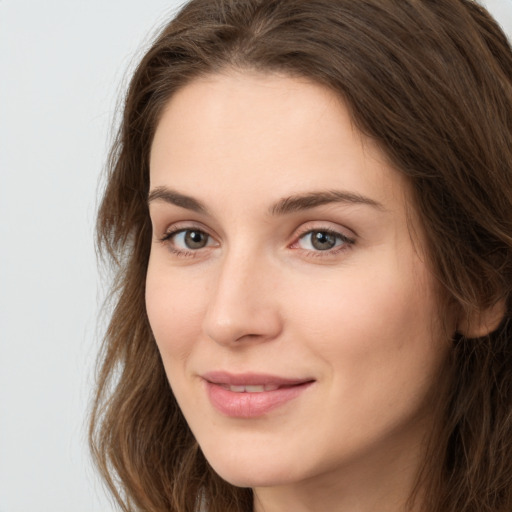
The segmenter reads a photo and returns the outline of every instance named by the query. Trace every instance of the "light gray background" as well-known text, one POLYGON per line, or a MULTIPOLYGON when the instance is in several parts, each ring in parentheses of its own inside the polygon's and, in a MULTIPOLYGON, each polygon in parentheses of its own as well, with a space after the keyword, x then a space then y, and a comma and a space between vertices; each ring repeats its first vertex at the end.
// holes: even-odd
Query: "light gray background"
MULTIPOLYGON (((93 242, 93 228, 99 175, 105 161, 116 103, 137 57, 152 34, 182 0, 0 0, 0 512, 108 512, 113 510, 91 468, 86 447, 85 417, 92 384, 92 369, 98 342, 96 319, 102 293, 98 283, 93 242)), ((487 0, 487 4, 508 33, 512 35, 512 0, 487 0)))

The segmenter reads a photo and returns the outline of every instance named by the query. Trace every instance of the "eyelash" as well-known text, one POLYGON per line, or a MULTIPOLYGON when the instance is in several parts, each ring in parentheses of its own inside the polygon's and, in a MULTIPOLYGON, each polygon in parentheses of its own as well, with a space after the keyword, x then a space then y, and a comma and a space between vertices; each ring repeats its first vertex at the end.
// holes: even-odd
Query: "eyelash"
POLYGON ((178 249, 174 247, 171 242, 173 238, 177 235, 181 233, 185 233, 188 231, 193 231, 201 233, 205 235, 210 238, 212 238, 207 232, 201 229, 193 227, 184 228, 180 227, 175 227, 177 228, 172 228, 165 233, 163 237, 160 238, 160 242, 167 247, 168 250, 173 254, 179 257, 189 258, 193 258, 199 255, 200 250, 188 250, 178 249))
POLYGON ((334 237, 336 240, 336 244, 339 240, 341 243, 330 249, 324 250, 303 249, 297 248, 307 253, 309 257, 322 258, 331 257, 335 256, 344 251, 349 250, 351 246, 355 244, 355 239, 349 237, 341 233, 330 228, 312 228, 314 229, 308 228, 301 232, 297 235, 296 240, 290 247, 297 246, 301 240, 305 238, 307 235, 311 235, 315 233, 322 233, 334 237))
MULTIPOLYGON (((355 243, 355 239, 349 237, 341 233, 330 228, 321 228, 307 229, 297 235, 296 240, 289 247, 293 247, 299 244, 300 240, 314 233, 323 233, 334 237, 342 243, 330 249, 324 250, 319 250, 303 249, 297 248, 297 250, 301 250, 307 253, 308 257, 331 257, 350 249, 355 243)), ((207 237, 212 238, 207 232, 201 229, 192 227, 185 228, 179 227, 169 229, 159 241, 173 254, 179 257, 188 258, 193 258, 198 256, 202 249, 209 247, 207 246, 193 250, 178 249, 172 245, 172 239, 181 233, 185 233, 191 231, 201 233, 207 237)))

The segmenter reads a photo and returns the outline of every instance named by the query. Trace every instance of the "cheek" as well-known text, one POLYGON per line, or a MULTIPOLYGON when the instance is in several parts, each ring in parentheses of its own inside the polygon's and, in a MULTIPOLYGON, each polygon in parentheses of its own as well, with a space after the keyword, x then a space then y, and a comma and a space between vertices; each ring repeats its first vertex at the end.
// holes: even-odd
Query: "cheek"
MULTIPOLYGON (((330 425, 346 433, 346 438, 354 439, 354 446, 359 445, 362 435, 375 440, 431 412, 430 398, 448 352, 449 345, 436 327, 436 300, 426 279, 403 279, 403 275, 389 273, 362 278, 354 273, 349 277, 341 277, 329 287, 324 287, 323 292, 291 304, 289 311, 300 308, 300 324, 305 332, 312 359, 324 361, 326 388, 326 402, 338 405, 330 410, 330 425)), ((344 449, 344 441, 339 449, 344 449)))
POLYGON ((146 306, 148 317, 155 339, 164 361, 164 365, 187 358, 193 347, 193 341, 198 339, 201 330, 204 307, 204 293, 200 293, 192 283, 182 283, 179 278, 167 269, 159 269, 157 265, 152 265, 150 260, 146 282, 146 306))
POLYGON ((319 286, 300 296, 291 293, 288 310, 296 319, 296 324, 301 326, 306 339, 315 341, 309 345, 314 354, 333 366, 334 379, 346 379, 346 383, 365 381, 352 377, 366 375, 367 382, 403 382, 424 375, 426 381, 430 379, 444 357, 447 341, 437 323, 437 303, 430 277, 422 265, 387 265, 376 267, 365 266, 361 271, 351 268, 324 282, 319 286))

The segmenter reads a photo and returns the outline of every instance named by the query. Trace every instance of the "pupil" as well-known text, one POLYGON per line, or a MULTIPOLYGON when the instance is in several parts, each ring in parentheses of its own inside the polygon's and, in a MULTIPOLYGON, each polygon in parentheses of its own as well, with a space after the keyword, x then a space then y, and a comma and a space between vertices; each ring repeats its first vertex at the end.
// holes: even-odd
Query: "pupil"
POLYGON ((312 244, 316 249, 321 250, 327 250, 333 248, 336 244, 336 237, 330 233, 322 232, 314 232, 312 238, 312 244))
POLYGON ((205 247, 207 240, 205 234, 199 231, 187 231, 185 238, 185 242, 187 246, 192 249, 196 249, 205 247))

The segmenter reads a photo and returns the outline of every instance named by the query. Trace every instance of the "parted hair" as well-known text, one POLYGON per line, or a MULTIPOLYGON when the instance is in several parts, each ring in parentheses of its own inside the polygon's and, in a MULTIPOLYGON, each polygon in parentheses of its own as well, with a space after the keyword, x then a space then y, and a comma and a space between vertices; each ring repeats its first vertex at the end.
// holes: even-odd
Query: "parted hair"
POLYGON ((209 466, 188 427, 172 393, 149 324, 145 307, 145 280, 152 236, 147 204, 150 147, 161 113, 174 92, 199 77, 232 69, 305 77, 332 90, 347 104, 357 129, 377 143, 398 171, 406 176, 412 188, 412 204, 424 230, 429 261, 443 297, 442 304, 468 319, 502 304, 499 326, 488 334, 473 338, 461 332, 453 333, 451 352, 436 399, 436 427, 431 436, 411 500, 418 496, 415 510, 427 512, 512 512, 512 52, 505 35, 486 10, 472 0, 193 0, 185 4, 152 43, 137 68, 126 93, 119 129, 109 158, 106 184, 97 219, 97 243, 103 257, 115 270, 108 304, 110 321, 102 344, 90 422, 90 444, 95 461, 122 511, 159 512, 251 512, 252 490, 234 487, 221 479, 209 466))

